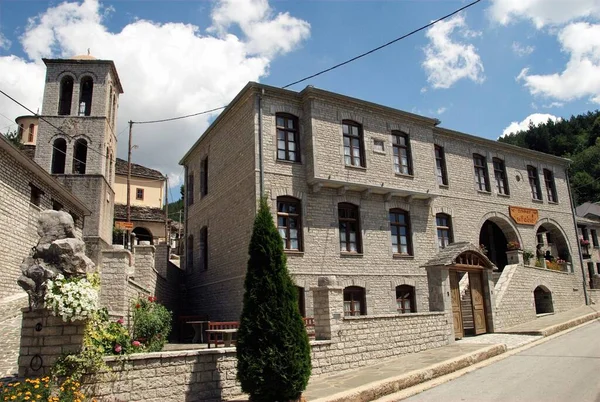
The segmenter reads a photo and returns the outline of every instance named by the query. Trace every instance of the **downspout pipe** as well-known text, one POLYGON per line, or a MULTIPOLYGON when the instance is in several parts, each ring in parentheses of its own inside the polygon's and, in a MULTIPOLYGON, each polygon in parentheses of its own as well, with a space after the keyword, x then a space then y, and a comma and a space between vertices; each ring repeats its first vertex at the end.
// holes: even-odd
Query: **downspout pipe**
POLYGON ((586 306, 590 304, 586 287, 586 277, 582 253, 581 245, 579 239, 577 223, 576 218, 576 212, 573 200, 570 183, 569 176, 568 168, 565 170, 569 195, 570 202, 572 211, 572 215, 575 232, 577 243, 578 253, 581 267, 582 275, 582 282, 585 301, 586 306))
POLYGON ((260 174, 259 181, 260 197, 264 197, 264 175, 263 152, 263 143, 262 120, 262 97, 264 94, 264 89, 261 89, 261 93, 258 96, 258 132, 259 154, 259 170, 260 174))

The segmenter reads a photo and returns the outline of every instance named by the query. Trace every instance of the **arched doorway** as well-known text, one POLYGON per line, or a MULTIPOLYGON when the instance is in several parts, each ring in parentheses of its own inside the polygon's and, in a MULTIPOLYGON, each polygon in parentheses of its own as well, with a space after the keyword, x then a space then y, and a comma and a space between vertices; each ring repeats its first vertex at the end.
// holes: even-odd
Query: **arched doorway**
POLYGON ((506 252, 507 252, 507 244, 511 241, 519 242, 519 238, 513 228, 505 221, 499 218, 490 218, 485 221, 481 228, 479 238, 479 244, 484 246, 485 250, 483 251, 492 263, 501 271, 508 263, 506 252))
POLYGON ((543 314, 549 314, 554 312, 553 307, 552 294, 549 289, 542 285, 536 287, 533 293, 535 305, 536 315, 543 314))
POLYGON ((153 238, 152 234, 148 229, 141 227, 137 227, 132 231, 136 236, 139 245, 142 241, 148 241, 152 246, 153 242, 153 238))

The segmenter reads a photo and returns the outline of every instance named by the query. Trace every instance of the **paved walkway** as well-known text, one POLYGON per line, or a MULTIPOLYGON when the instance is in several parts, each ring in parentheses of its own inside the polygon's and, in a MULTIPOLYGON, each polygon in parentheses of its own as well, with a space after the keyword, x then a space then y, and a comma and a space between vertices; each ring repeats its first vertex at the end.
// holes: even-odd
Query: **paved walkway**
POLYGON ((455 342, 458 344, 505 344, 508 350, 514 349, 521 346, 542 338, 544 336, 538 335, 525 335, 515 334, 493 333, 476 336, 472 336, 466 337, 455 342))
POLYGON ((539 317, 535 320, 509 328, 500 332, 514 334, 530 334, 547 336, 573 326, 578 325, 578 321, 582 323, 591 319, 600 317, 600 306, 596 305, 584 306, 564 312, 539 317))
POLYGON ((17 375, 18 367, 18 359, 20 343, 21 317, 20 315, 0 322, 0 381, 6 380, 9 377, 13 377, 17 375))

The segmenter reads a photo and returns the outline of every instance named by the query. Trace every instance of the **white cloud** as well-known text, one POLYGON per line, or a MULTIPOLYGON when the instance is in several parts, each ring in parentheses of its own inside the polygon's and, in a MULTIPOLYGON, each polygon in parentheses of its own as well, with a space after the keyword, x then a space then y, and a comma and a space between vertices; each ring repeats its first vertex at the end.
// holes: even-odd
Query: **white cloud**
POLYGON ((548 25, 556 25, 564 24, 579 18, 588 17, 600 17, 600 0, 554 0, 550 1, 546 0, 492 0, 492 4, 488 10, 492 19, 504 25, 508 24, 516 20, 521 19, 529 20, 538 28, 548 25))
POLYGON ((459 14, 452 18, 438 23, 427 31, 426 36, 431 42, 424 48, 425 56, 423 66, 428 75, 428 81, 433 88, 448 88, 458 81, 464 78, 480 83, 484 81, 484 68, 480 58, 474 46, 450 37, 455 31, 463 38, 472 38, 478 35, 467 28, 463 14, 459 14))
MULTIPOLYGON (((103 7, 97 0, 85 0, 81 3, 64 2, 30 19, 20 41, 28 59, 12 56, 0 57, 0 87, 35 111, 41 104, 45 72, 41 57, 70 57, 77 54, 85 54, 88 47, 96 58, 114 60, 125 91, 120 98, 117 133, 122 133, 119 137, 119 156, 125 156, 127 145, 126 137, 127 120, 151 120, 194 113, 227 104, 248 81, 256 81, 268 74, 269 65, 276 55, 290 52, 310 36, 310 25, 285 13, 275 14, 266 0, 222 0, 216 2, 212 14, 212 33, 205 35, 198 26, 174 22, 161 24, 146 20, 138 20, 125 26, 118 32, 109 32, 104 23, 111 9, 103 7), (229 31, 239 28, 241 35, 237 36, 229 31)), ((181 167, 177 166, 178 161, 206 128, 213 114, 167 123, 134 126, 133 143, 140 146, 132 152, 134 161, 160 170, 171 177, 172 182, 181 178, 181 167)), ((5 98, 0 98, 0 110, 11 118, 28 113, 5 98)))
POLYGON ((512 45, 512 49, 515 54, 521 57, 529 55, 533 52, 535 48, 533 46, 529 45, 523 45, 520 43, 515 41, 512 45))
POLYGON ((422 94, 427 92, 427 87, 422 87, 420 91, 421 95, 422 94))
POLYGON ((553 115, 549 114, 534 113, 526 117, 523 121, 519 122, 512 122, 509 126, 505 128, 501 137, 502 137, 508 134, 515 133, 521 131, 527 130, 530 124, 537 126, 550 120, 555 121, 561 120, 561 118, 553 115))
POLYGON ((1 32, 0 34, 0 50, 5 49, 9 49, 11 45, 11 41, 6 38, 1 32))
POLYGON ((523 69, 516 80, 522 80, 532 94, 556 99, 562 101, 568 101, 581 98, 588 97, 595 103, 600 103, 600 25, 595 25, 583 22, 569 24, 558 33, 558 39, 561 44, 562 50, 570 55, 570 59, 562 72, 544 75, 529 74, 530 69, 523 69))
POLYGON ((544 105, 542 106, 545 108, 562 108, 564 105, 564 103, 560 102, 551 102, 550 104, 544 105))
POLYGON ((441 107, 437 109, 436 113, 439 115, 443 114, 447 109, 446 107, 441 107))

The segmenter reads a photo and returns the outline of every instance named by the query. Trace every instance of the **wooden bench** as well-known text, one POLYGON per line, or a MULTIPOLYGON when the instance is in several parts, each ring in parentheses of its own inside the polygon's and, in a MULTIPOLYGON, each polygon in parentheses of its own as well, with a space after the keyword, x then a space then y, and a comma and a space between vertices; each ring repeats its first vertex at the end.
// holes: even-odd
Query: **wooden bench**
POLYGON ((235 345, 237 340, 235 336, 235 332, 239 329, 239 322, 234 321, 224 322, 216 322, 212 321, 208 323, 207 338, 209 349, 212 342, 216 347, 220 344, 224 344, 225 338, 227 338, 227 341, 231 341, 235 345), (226 331, 220 332, 220 330, 228 330, 226 331), (229 331, 234 330, 236 331, 229 331), (210 332, 215 331, 217 332, 210 332))
POLYGON ((315 338, 315 329, 314 318, 312 317, 303 317, 303 319, 309 338, 315 338))

